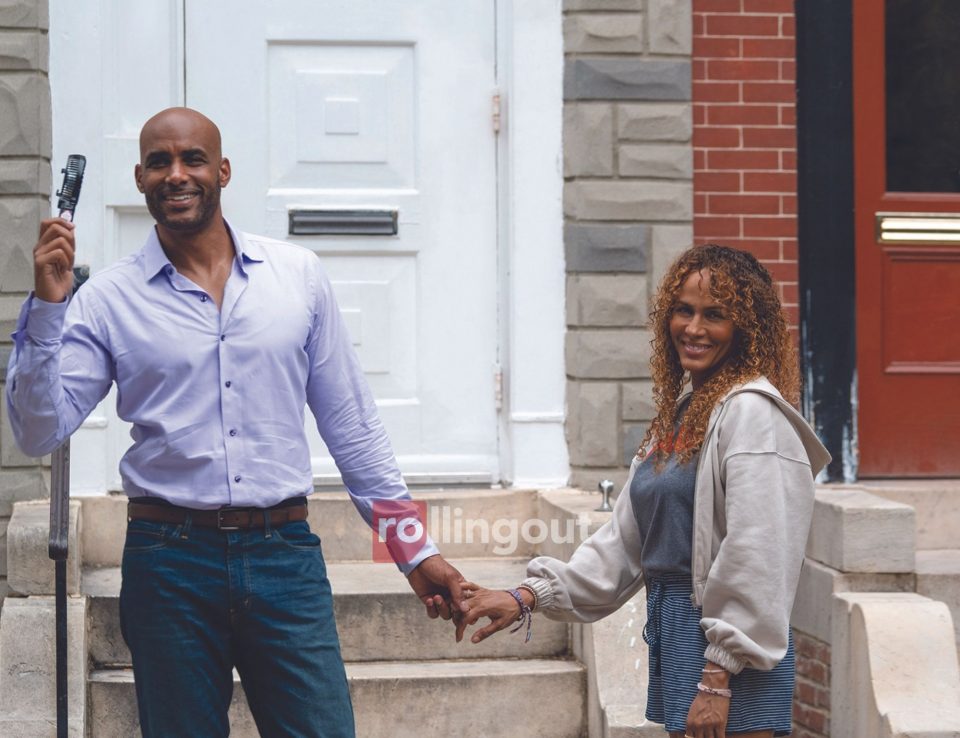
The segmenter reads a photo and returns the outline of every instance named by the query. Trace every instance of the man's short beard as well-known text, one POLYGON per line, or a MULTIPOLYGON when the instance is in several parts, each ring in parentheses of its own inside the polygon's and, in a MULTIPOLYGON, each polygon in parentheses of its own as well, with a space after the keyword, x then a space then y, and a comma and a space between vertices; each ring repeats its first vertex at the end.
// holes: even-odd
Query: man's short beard
POLYGON ((151 215, 158 224, 168 230, 176 232, 193 232, 201 229, 213 219, 219 205, 221 189, 219 184, 208 194, 204 194, 201 198, 196 217, 189 220, 178 220, 168 218, 162 206, 163 196, 146 197, 146 205, 151 215))

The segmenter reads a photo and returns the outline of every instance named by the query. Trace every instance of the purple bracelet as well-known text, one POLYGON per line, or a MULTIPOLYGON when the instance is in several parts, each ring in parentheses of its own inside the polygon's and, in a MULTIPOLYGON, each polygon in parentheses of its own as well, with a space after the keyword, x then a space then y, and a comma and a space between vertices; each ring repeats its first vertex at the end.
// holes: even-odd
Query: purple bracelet
POLYGON ((507 590, 517 602, 520 609, 520 613, 517 619, 518 625, 509 632, 513 633, 517 631, 526 623, 526 634, 524 642, 529 642, 532 636, 532 613, 531 608, 524 603, 522 597, 517 589, 507 590))

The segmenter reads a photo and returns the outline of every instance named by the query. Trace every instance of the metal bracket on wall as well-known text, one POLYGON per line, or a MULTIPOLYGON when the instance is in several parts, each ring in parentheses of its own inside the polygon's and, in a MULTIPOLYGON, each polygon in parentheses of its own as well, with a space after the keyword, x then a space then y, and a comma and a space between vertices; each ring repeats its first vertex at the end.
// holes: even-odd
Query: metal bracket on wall
POLYGON ((878 243, 891 244, 955 244, 960 243, 960 213, 939 213, 877 212, 876 217, 876 235, 878 243))
POLYGON ((394 236, 398 234, 398 211, 394 209, 291 209, 289 212, 288 235, 348 235, 371 236, 394 236))

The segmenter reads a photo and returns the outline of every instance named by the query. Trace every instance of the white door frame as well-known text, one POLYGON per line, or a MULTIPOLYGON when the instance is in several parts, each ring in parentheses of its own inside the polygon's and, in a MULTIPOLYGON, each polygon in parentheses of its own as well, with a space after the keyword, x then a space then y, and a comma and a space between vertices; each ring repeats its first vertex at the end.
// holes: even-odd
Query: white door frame
MULTIPOLYGON (((562 98, 563 54, 561 0, 490 0, 497 5, 497 74, 500 97, 501 130, 498 142, 499 263, 500 283, 499 353, 502 376, 499 449, 503 482, 516 487, 553 487, 565 484, 570 472, 564 431, 565 413, 565 263, 563 247, 562 170, 562 98)), ((104 146, 105 136, 129 136, 130 131, 106 130, 106 121, 70 117, 71 101, 92 93, 91 79, 99 79, 104 97, 127 103, 126 91, 115 89, 106 71, 110 61, 99 59, 100 38, 121 32, 115 0, 101 0, 95 10, 68 0, 50 0, 50 60, 54 170, 71 153, 79 152, 102 161, 121 148, 104 146), (92 58, 79 59, 60 40, 71 35, 84 35, 84 48, 94 53, 92 58)), ((136 5, 139 14, 151 8, 178 20, 151 41, 157 48, 142 48, 146 84, 164 90, 165 105, 183 104, 183 0, 158 0, 136 5)), ((101 494, 111 487, 117 470, 94 470, 109 440, 110 425, 103 414, 95 412, 78 433, 77 440, 89 453, 74 455, 75 478, 91 480, 86 486, 76 486, 74 494, 101 494)), ((83 191, 90 206, 138 207, 143 201, 133 187, 132 163, 128 180, 104 182, 101 168, 91 166, 83 191)), ((114 223, 92 221, 84 218, 88 243, 102 242, 103 234, 114 227, 114 223)), ((113 255, 94 257, 93 268, 102 267, 113 255)), ((125 139, 122 147, 135 156, 135 146, 125 139)), ((134 39, 129 43, 141 44, 152 40, 134 39)))

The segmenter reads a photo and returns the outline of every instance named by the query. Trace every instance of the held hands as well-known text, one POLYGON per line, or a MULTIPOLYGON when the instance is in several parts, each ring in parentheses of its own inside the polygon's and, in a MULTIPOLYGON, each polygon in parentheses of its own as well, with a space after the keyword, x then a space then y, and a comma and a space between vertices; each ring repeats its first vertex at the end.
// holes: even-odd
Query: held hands
POLYGON ((466 625, 463 610, 464 606, 463 601, 462 586, 466 583, 460 572, 439 555, 433 555, 423 560, 408 576, 408 582, 426 608, 426 613, 432 620, 440 616, 445 620, 453 619, 456 630, 456 641, 461 642, 466 625))
MULTIPOLYGON (((699 690, 687 715, 685 735, 691 738, 724 738, 731 698, 699 690)), ((718 690, 729 690, 730 673, 711 662, 707 662, 700 682, 707 688, 718 690)))
POLYGON ((62 218, 51 218, 42 221, 40 231, 39 239, 34 249, 34 262, 35 294, 39 299, 53 303, 63 302, 72 293, 73 281, 73 270, 75 251, 75 225, 62 218))
MULTIPOLYGON (((516 624, 521 612, 519 604, 508 591, 487 589, 466 581, 462 586, 464 598, 465 625, 472 625, 483 617, 490 617, 490 623, 474 632, 470 640, 476 644, 498 631, 516 624)), ((527 607, 532 607, 534 603, 532 594, 524 589, 518 589, 518 593, 527 607)))

